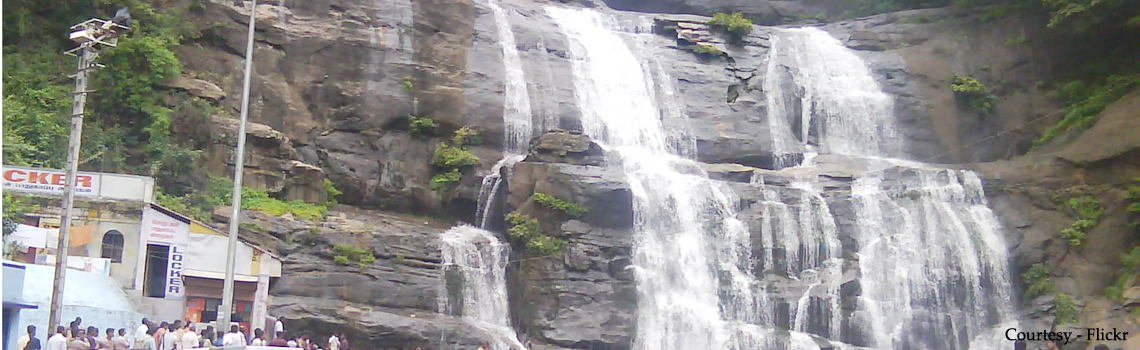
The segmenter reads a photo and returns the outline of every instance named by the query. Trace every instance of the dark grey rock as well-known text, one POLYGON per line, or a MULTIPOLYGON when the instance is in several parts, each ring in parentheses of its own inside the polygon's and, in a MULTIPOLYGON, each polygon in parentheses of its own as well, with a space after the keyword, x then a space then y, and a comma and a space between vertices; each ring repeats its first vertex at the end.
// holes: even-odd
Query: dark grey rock
POLYGON ((530 141, 529 152, 525 161, 534 162, 563 163, 577 165, 590 165, 597 166, 602 164, 604 160, 604 151, 588 137, 579 132, 560 130, 551 130, 530 141))

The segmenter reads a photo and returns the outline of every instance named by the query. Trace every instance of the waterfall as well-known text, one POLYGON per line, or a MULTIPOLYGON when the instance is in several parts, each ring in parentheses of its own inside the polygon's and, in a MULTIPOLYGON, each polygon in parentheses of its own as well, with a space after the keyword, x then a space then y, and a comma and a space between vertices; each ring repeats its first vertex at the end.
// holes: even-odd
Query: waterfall
POLYGON ((498 4, 497 0, 487 0, 486 3, 493 13, 503 57, 505 77, 504 104, 503 108, 505 156, 493 166, 491 173, 482 179, 476 216, 479 227, 487 229, 487 221, 492 209, 503 181, 500 171, 505 167, 508 169, 525 156, 529 143, 533 136, 531 107, 526 78, 511 26, 506 11, 498 4))
POLYGON ((461 316, 469 324, 491 336, 490 342, 494 350, 524 349, 510 325, 510 318, 505 276, 505 270, 508 259, 509 245, 499 241, 493 233, 467 225, 462 225, 450 229, 441 235, 442 266, 440 279, 445 282, 444 289, 439 301, 440 312, 450 315, 461 316))
POLYGON ((769 111, 769 121, 774 141, 773 150, 779 154, 786 154, 798 149, 797 144, 822 153, 856 155, 900 156, 901 147, 893 113, 894 105, 892 98, 881 90, 863 61, 828 33, 813 27, 789 29, 772 29, 766 80, 764 84, 769 111), (785 85, 796 88, 792 91, 785 91, 785 85))
MULTIPOLYGON (((750 236, 742 221, 736 218, 736 196, 720 184, 709 180, 706 173, 694 162, 683 157, 692 141, 666 132, 662 122, 677 111, 672 105, 673 92, 660 90, 654 82, 652 60, 638 59, 626 42, 641 34, 619 32, 614 19, 590 9, 571 9, 548 7, 547 12, 559 26, 570 42, 573 77, 584 132, 608 150, 611 160, 621 164, 634 197, 635 237, 633 257, 639 292, 637 326, 633 349, 721 349, 732 343, 743 343, 732 319, 751 316, 753 307, 750 236), (723 305, 719 296, 722 291, 728 300, 723 305)), ((672 80, 664 70, 658 70, 658 80, 672 80)))
MULTIPOLYGON (((1000 226, 986 202, 979 178, 971 171, 944 169, 885 157, 903 156, 890 96, 881 91, 864 62, 834 38, 817 28, 795 29, 772 29, 765 88, 775 155, 805 152, 805 160, 796 168, 780 172, 795 179, 780 189, 765 184, 762 176, 755 177, 753 183, 762 188, 762 264, 764 273, 786 274, 803 293, 782 296, 785 311, 770 297, 761 297, 757 307, 764 313, 760 325, 776 325, 774 319, 789 319, 787 328, 836 340, 860 337, 841 333, 843 323, 864 337, 859 345, 879 349, 962 349, 992 345, 977 337, 989 327, 1009 320, 1013 298, 1006 248, 1000 226), (840 311, 840 287, 844 280, 835 219, 828 210, 827 198, 818 190, 818 178, 800 175, 816 167, 816 152, 860 159, 872 169, 855 177, 850 198, 832 197, 833 202, 848 201, 856 220, 846 235, 854 239, 859 291, 855 297, 855 311, 840 311), (827 287, 826 292, 815 294, 820 287, 827 287)), ((763 295, 774 295, 780 291, 763 283, 763 295)))
POLYGON ((919 348, 940 349, 965 349, 976 334, 1011 314, 1012 289, 1008 274, 1008 255, 1000 234, 1000 224, 989 209, 979 179, 972 171, 900 167, 856 179, 853 189, 859 231, 857 238, 861 247, 859 261, 863 294, 859 301, 867 316, 876 347, 895 349, 919 348), (882 176, 897 176, 903 183, 903 190, 885 188, 882 184, 882 176))

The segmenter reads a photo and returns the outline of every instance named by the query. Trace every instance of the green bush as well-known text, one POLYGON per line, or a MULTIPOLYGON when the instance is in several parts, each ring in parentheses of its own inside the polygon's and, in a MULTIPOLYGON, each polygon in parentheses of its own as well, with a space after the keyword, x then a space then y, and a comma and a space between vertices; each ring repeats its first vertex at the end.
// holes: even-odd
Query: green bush
POLYGON ((1119 300, 1122 296, 1124 290, 1129 279, 1140 274, 1140 247, 1135 247, 1129 252, 1121 257, 1121 263, 1122 267, 1118 270, 1115 282, 1107 288, 1105 293, 1108 298, 1115 300, 1119 300))
POLYGON ((1090 94, 1087 84, 1080 80, 1075 80, 1061 86, 1057 91, 1057 98, 1066 106, 1071 106, 1087 99, 1090 94))
POLYGON ((438 127, 437 123, 433 119, 425 117, 419 117, 412 115, 408 115, 409 123, 409 132, 415 136, 427 136, 433 134, 438 127))
POLYGON ((1041 262, 1033 265, 1024 273, 1022 275, 1023 280, 1027 287, 1025 294, 1025 299, 1031 299, 1052 292, 1053 286, 1048 270, 1041 262))
POLYGON ((332 247, 335 254, 334 259, 335 262, 341 265, 348 265, 351 261, 363 268, 375 261, 375 258, 370 250, 366 250, 352 245, 337 244, 332 247))
POLYGON ((1034 141, 1033 147, 1035 148, 1048 142, 1067 131, 1085 129, 1095 121, 1095 116, 1105 109, 1108 105, 1117 100, 1140 83, 1140 76, 1134 75, 1113 75, 1106 79, 1104 84, 1090 88, 1086 88, 1083 83, 1071 82, 1062 87, 1058 92, 1058 97, 1069 106, 1064 110, 1065 116, 1062 120, 1046 129, 1040 138, 1034 141), (1082 100, 1075 100, 1082 96, 1088 96, 1082 100))
POLYGON ((1078 315, 1079 309, 1075 304, 1071 296, 1062 292, 1056 296, 1053 303, 1055 319, 1054 324, 1073 324, 1079 322, 1078 315))
POLYGON ((1076 215, 1079 218, 1073 222, 1070 227, 1061 231, 1062 237, 1070 246, 1077 247, 1081 245, 1086 232, 1097 224, 1104 210, 1099 200, 1091 196, 1072 197, 1067 201, 1071 209, 1076 215))
POLYGON ((998 98, 992 94, 992 89, 987 87, 975 78, 965 76, 955 75, 954 81, 951 84, 951 88, 954 92, 957 99, 971 110, 984 114, 989 114, 998 98))
POLYGON ((1014 46, 1023 44, 1029 40, 1025 34, 1021 34, 1021 35, 1013 37, 1010 38, 1005 41, 1005 46, 1014 46))
POLYGON ((484 143, 482 130, 469 126, 464 126, 457 130, 456 131, 452 138, 452 144, 457 146, 480 145, 484 143))
POLYGON ((508 234, 511 238, 523 244, 526 248, 528 253, 532 255, 551 255, 557 253, 565 243, 563 240, 546 235, 542 232, 541 227, 537 219, 515 212, 506 215, 506 219, 509 225, 508 234))
POLYGON ((415 86, 410 76, 404 76, 403 79, 403 83, 402 87, 403 91, 410 93, 414 91, 415 90, 415 86))
POLYGON ((326 202, 329 206, 330 205, 338 203, 336 197, 344 193, 336 188, 334 183, 330 179, 326 178, 321 181, 326 192, 327 199, 326 202))
POLYGON ((461 178, 461 174, 458 169, 452 169, 449 171, 435 174, 432 178, 429 185, 430 188, 437 191, 449 187, 454 184, 459 182, 461 178))
POLYGON ((39 209, 38 205, 31 203, 23 196, 13 195, 9 193, 4 193, 2 205, 3 215, 3 237, 11 233, 17 228, 18 224, 23 223, 25 215, 29 212, 33 212, 39 209))
POLYGON ((577 218, 589 210, 586 207, 557 198, 544 193, 535 192, 533 196, 536 203, 543 207, 560 211, 573 218, 577 218))
POLYGON ((731 35, 736 39, 739 39, 752 32, 752 21, 744 17, 742 13, 738 12, 731 13, 733 14, 719 13, 715 13, 712 19, 706 23, 713 28, 725 31, 731 35))
POLYGON ((509 236, 516 239, 521 239, 525 240, 542 234, 538 220, 517 212, 513 212, 506 215, 506 219, 509 225, 508 232, 509 236))
POLYGON ((435 149, 432 160, 432 164, 437 167, 447 169, 455 169, 467 166, 475 166, 480 164, 480 159, 474 155, 458 146, 453 146, 441 141, 435 149))

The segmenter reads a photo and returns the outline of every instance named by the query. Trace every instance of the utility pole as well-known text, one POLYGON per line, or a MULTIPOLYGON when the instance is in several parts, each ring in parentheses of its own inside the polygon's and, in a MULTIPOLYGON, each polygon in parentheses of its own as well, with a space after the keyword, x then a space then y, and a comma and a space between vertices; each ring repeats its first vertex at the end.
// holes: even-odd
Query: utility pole
POLYGON ((73 106, 71 118, 71 128, 67 152, 67 164, 59 235, 56 256, 56 264, 54 274, 54 287, 52 293, 48 329, 60 325, 69 245, 69 237, 74 200, 74 193, 81 142, 82 127, 87 93, 87 84, 90 71, 101 66, 93 62, 98 56, 100 47, 115 47, 118 35, 130 30, 126 25, 129 21, 129 14, 121 9, 113 21, 109 21, 93 18, 75 25, 71 27, 70 39, 80 46, 64 53, 77 56, 79 60, 75 77, 75 91, 73 95, 73 106), (122 24, 113 22, 118 19, 122 24))
MULTIPOLYGON (((232 192, 232 208, 229 225, 229 236, 225 280, 224 279, 222 304, 218 313, 217 329, 224 332, 229 329, 233 304, 235 254, 239 229, 241 198, 242 178, 244 167, 244 149, 246 138, 246 126, 248 114, 250 86, 254 40, 254 33, 256 17, 256 0, 252 0, 250 10, 247 41, 242 99, 235 165, 234 186, 232 192)), ((254 321, 261 322, 265 320, 250 320, 252 325, 254 321)))

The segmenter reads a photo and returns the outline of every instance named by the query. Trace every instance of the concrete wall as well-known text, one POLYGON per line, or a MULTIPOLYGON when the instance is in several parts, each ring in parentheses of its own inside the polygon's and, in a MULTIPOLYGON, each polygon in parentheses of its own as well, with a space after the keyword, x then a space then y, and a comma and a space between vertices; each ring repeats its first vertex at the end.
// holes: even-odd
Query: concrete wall
MULTIPOLYGON (((109 327, 133 329, 138 326, 143 315, 135 309, 117 282, 112 277, 76 270, 68 269, 66 273, 66 281, 63 299, 62 319, 65 324, 76 317, 82 317, 84 326, 94 326, 104 329, 109 327)), ((22 329, 29 325, 36 325, 38 329, 46 330, 54 327, 48 327, 48 321, 53 281, 54 267, 37 265, 17 264, 25 267, 26 271, 23 293, 23 297, 26 303, 38 306, 38 309, 21 311, 17 328, 22 329)))
POLYGON ((138 244, 140 225, 136 223, 106 222, 94 222, 92 242, 87 245, 88 257, 102 257, 102 241, 107 232, 114 230, 119 231, 124 237, 124 247, 121 263, 111 263, 110 275, 125 289, 134 289, 138 258, 140 253, 138 244))

